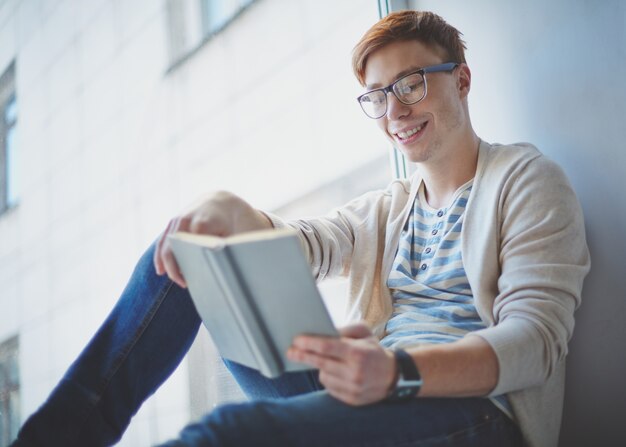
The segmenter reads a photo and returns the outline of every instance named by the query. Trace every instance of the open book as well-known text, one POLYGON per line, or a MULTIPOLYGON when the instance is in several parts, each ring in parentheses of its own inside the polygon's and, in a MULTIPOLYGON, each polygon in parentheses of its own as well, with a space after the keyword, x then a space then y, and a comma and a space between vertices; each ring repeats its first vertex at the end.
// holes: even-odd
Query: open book
POLYGON ((333 336, 338 335, 316 286, 296 233, 288 229, 274 229, 244 233, 226 238, 178 232, 170 237, 175 258, 186 281, 194 303, 215 344, 223 357, 256 369, 268 377, 276 377, 284 372, 310 369, 310 366, 292 362, 286 358, 286 352, 295 336, 303 333, 333 336))

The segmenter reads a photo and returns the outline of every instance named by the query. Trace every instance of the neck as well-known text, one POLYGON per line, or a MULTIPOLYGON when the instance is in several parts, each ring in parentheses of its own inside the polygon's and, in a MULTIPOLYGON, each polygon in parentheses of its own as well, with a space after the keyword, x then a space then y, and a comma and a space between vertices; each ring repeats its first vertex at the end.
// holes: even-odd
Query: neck
POLYGON ((475 176, 477 166, 479 139, 476 134, 472 131, 470 135, 462 141, 456 142, 438 162, 419 164, 418 169, 423 178, 425 186, 426 199, 429 205, 434 208, 441 208, 447 206, 460 186, 466 183, 475 176))

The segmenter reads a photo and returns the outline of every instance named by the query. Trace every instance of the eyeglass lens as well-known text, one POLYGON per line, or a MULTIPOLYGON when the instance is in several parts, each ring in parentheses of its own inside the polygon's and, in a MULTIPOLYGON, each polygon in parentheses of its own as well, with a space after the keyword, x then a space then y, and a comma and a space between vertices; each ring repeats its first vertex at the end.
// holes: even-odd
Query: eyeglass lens
MULTIPOLYGON (((425 88, 424 77, 419 73, 415 73, 400 79, 392 85, 392 90, 398 100, 407 105, 413 104, 423 99, 425 92, 425 88)), ((372 118, 379 118, 386 114, 387 108, 387 94, 383 89, 370 92, 360 97, 360 103, 363 110, 366 114, 372 118)))

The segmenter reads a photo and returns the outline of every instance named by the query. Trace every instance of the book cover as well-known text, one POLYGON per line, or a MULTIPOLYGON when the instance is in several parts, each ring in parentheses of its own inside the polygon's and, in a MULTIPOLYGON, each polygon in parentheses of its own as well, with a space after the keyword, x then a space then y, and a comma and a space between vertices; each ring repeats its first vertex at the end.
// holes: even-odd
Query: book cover
POLYGON ((284 356, 295 335, 304 333, 333 336, 338 335, 319 293, 297 236, 292 229, 275 229, 245 233, 225 238, 185 233, 177 233, 170 237, 174 254, 187 283, 194 303, 222 356, 258 370, 267 377, 275 377, 286 371, 297 371, 311 367, 292 362, 284 356))

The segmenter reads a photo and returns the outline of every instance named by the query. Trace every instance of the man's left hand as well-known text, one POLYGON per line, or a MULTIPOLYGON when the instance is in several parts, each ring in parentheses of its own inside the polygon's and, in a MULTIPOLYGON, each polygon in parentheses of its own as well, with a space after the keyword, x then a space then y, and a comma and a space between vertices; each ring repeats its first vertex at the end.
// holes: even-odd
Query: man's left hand
POLYGON ((396 362, 392 352, 381 347, 378 341, 369 328, 364 324, 356 324, 340 329, 341 338, 334 338, 319 336, 302 335, 295 338, 287 354, 290 360, 308 364, 320 370, 319 377, 321 382, 332 396, 350 405, 364 405, 379 401, 387 396, 396 376, 396 362))

